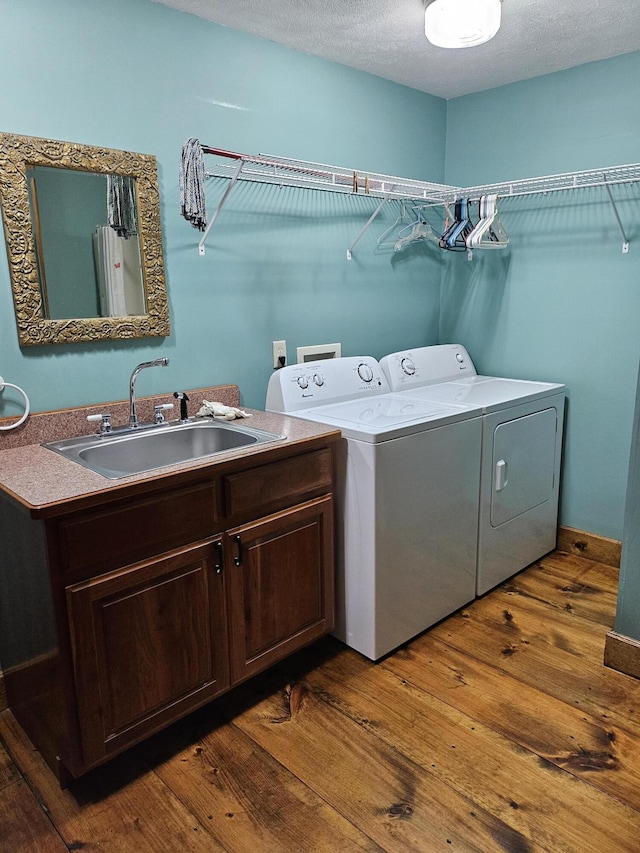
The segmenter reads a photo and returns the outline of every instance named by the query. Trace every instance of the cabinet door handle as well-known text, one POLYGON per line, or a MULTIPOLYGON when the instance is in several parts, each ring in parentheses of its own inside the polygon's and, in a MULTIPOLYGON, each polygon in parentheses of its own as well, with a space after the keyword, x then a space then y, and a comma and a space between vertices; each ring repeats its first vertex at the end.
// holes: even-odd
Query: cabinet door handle
POLYGON ((237 553, 234 559, 234 565, 238 566, 242 566, 242 548, 241 535, 237 534, 233 536, 233 540, 237 546, 237 553))
POLYGON ((221 541, 217 541, 214 545, 216 553, 216 557, 214 565, 215 570, 216 574, 221 574, 223 567, 223 547, 221 541))

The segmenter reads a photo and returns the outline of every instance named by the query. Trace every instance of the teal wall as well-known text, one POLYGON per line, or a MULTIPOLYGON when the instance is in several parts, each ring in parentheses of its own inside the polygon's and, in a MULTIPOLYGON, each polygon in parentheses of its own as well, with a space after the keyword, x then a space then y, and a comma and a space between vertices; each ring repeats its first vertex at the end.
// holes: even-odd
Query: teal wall
MULTIPOLYGON (((500 201, 501 218, 511 240, 507 250, 451 258, 443 269, 440 328, 440 341, 462 340, 484 373, 562 382, 568 387, 565 457, 560 518, 565 525, 621 539, 640 338, 640 186, 613 188, 620 215, 631 243, 629 254, 622 255, 622 240, 604 188, 500 201)), ((640 112, 631 80, 640 80, 640 52, 462 98, 448 102, 446 182, 463 186, 640 162, 640 112)))
MULTIPOLYGON (((6 254, 0 254, 0 375, 26 389, 35 411, 127 397, 129 376, 136 363, 163 355, 170 358, 169 369, 145 372, 138 384, 141 395, 226 382, 239 383, 244 406, 262 407, 271 366, 271 340, 286 339, 292 360, 297 346, 341 341, 344 355, 368 353, 378 356, 403 346, 408 335, 423 344, 437 343, 440 267, 438 257, 415 251, 401 258, 374 252, 377 237, 396 217, 391 207, 358 246, 350 263, 345 253, 375 208, 375 200, 244 184, 232 197, 211 234, 205 258, 197 253, 199 234, 179 214, 178 174, 182 142, 192 135, 209 145, 256 154, 261 152, 440 182, 444 177, 446 103, 440 99, 225 28, 145 0, 58 0, 4 0, 0 7, 0 86, 2 90, 2 131, 148 153, 158 157, 171 332, 167 339, 19 349, 14 323, 6 254)), ((17 410, 9 391, 4 391, 0 416, 17 410)), ((211 210, 218 190, 211 189, 211 210)))
MULTIPOLYGON (((464 185, 639 161, 640 116, 629 81, 639 79, 640 52, 447 102, 384 80, 292 51, 144 0, 114 0, 101 4, 79 0, 5 0, 0 11, 0 73, 3 113, 0 130, 149 153, 158 157, 166 267, 172 329, 169 338, 56 347, 18 348, 6 257, 0 253, 0 374, 28 390, 35 411, 126 397, 128 376, 138 362, 163 355, 172 359, 167 371, 146 371, 139 384, 140 394, 237 381, 244 405, 261 407, 270 370, 272 339, 287 339, 290 360, 297 345, 341 341, 344 355, 366 353, 379 357, 394 349, 456 340, 465 343, 482 372, 566 382, 569 394, 561 522, 604 535, 621 538, 638 353, 640 304, 639 193, 622 187, 616 193, 632 247, 623 257, 615 219, 601 191, 505 201, 500 210, 511 241, 508 251, 446 257, 426 245, 401 255, 376 252, 376 238, 397 215, 391 207, 359 243, 349 263, 344 254, 374 208, 373 200, 246 184, 235 191, 209 238, 205 258, 197 254, 198 233, 179 216, 178 168, 181 145, 189 135, 230 150, 267 153, 464 185)), ((5 390, 0 415, 19 410, 5 390)), ((210 187, 210 210, 220 189, 210 187)))

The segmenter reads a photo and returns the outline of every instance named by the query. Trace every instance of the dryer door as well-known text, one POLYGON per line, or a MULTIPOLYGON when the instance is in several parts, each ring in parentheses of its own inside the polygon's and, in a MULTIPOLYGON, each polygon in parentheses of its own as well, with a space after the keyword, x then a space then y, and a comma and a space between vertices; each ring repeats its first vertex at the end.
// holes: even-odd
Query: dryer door
POLYGON ((557 420, 557 410, 553 407, 532 414, 499 424, 493 433, 493 483, 490 514, 492 527, 498 527, 550 499, 553 493, 557 420))

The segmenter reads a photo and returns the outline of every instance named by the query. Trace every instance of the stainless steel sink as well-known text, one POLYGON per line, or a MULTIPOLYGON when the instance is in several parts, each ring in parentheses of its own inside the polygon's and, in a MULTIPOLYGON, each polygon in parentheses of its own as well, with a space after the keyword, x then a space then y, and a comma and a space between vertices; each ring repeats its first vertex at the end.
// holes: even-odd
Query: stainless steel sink
POLYGON ((94 435, 43 443, 43 446, 108 478, 116 479, 196 459, 255 444, 279 440, 282 436, 257 429, 211 420, 177 422, 106 435, 94 435))

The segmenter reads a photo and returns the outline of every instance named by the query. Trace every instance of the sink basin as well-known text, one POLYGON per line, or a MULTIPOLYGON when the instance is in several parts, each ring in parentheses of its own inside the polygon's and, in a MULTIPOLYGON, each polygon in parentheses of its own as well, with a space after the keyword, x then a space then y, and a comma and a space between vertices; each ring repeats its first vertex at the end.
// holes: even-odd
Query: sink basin
POLYGON ((206 420, 191 422, 175 422, 102 436, 95 435, 43 443, 43 446, 108 478, 115 479, 202 458, 238 448, 281 439, 282 436, 260 430, 223 422, 206 420))

